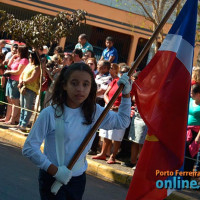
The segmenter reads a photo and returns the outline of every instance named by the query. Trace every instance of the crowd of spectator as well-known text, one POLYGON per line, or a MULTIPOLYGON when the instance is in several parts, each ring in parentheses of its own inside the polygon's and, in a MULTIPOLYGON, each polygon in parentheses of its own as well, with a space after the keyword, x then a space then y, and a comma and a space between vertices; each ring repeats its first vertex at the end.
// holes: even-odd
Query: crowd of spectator
MULTIPOLYGON (((49 50, 47 46, 43 46, 38 49, 29 49, 25 46, 19 46, 13 42, 10 53, 5 49, 5 40, 0 40, 0 117, 0 121, 9 125, 16 125, 14 127, 23 131, 30 127, 30 120, 35 103, 36 98, 39 93, 40 85, 40 80, 42 80, 41 86, 40 111, 51 104, 51 98, 55 83, 62 68, 67 68, 73 63, 86 63, 92 70, 97 86, 96 103, 103 107, 107 105, 118 88, 117 82, 123 73, 129 72, 130 67, 125 63, 118 63, 118 53, 114 46, 114 39, 109 36, 105 39, 105 48, 102 53, 100 60, 96 60, 92 45, 88 41, 86 33, 78 36, 78 42, 72 52, 64 52, 61 46, 55 47, 53 55, 49 56, 49 50), (40 62, 42 69, 42 74, 40 68, 40 62), (2 103, 7 101, 8 105, 2 103)), ((141 149, 144 143, 147 132, 147 127, 139 114, 135 100, 133 91, 131 92, 132 104, 132 120, 130 126, 127 130, 105 130, 101 129, 97 132, 92 146, 88 154, 94 159, 106 160, 108 164, 115 164, 118 153, 122 150, 121 143, 125 137, 131 143, 130 152, 130 158, 121 164, 135 169, 141 149)), ((200 68, 193 69, 192 80, 192 98, 198 99, 200 93, 200 89, 193 89, 200 87, 200 68)), ((199 129, 200 125, 200 118, 198 118, 199 123, 194 135, 188 144, 188 150, 190 145, 194 140, 199 143, 200 139, 199 129)), ((121 103, 121 93, 111 108, 112 112, 118 112, 118 108, 121 103)), ((188 152, 187 156, 200 159, 200 151, 197 150, 192 157, 188 152)), ((194 168, 194 163, 186 163, 186 167, 190 170, 194 168)), ((137 79, 139 72, 136 72, 131 78, 133 82, 137 79)), ((200 117, 200 110, 197 109, 198 116, 200 117)), ((197 161, 197 169, 199 169, 199 165, 197 161)), ((200 101, 196 100, 197 104, 200 101)), ((199 104, 196 106, 199 108, 199 104)))

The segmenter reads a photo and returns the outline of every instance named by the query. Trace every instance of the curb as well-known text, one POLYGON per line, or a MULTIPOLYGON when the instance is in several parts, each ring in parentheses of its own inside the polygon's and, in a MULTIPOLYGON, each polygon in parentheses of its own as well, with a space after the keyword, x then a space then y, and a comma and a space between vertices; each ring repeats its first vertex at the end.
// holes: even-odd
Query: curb
POLYGON ((26 139, 25 136, 21 135, 17 133, 15 133, 12 131, 8 129, 4 129, 0 128, 0 138, 5 141, 9 141, 10 144, 11 142, 11 144, 20 148, 22 148, 26 139))
MULTIPOLYGON (((119 170, 113 168, 103 164, 99 163, 87 158, 88 166, 87 173, 92 175, 94 176, 110 182, 114 182, 125 186, 128 187, 132 179, 132 175, 129 174, 119 170)), ((0 137, 2 141, 6 141, 15 146, 22 148, 27 137, 20 134, 9 129, 6 129, 0 128, 0 137)), ((200 199, 200 193, 196 191, 183 190, 185 191, 176 191, 166 198, 166 200, 196 200, 200 199)), ((42 144, 41 149, 43 152, 43 146, 42 144)))
POLYGON ((132 179, 132 175, 129 174, 119 170, 114 169, 111 167, 104 165, 100 163, 98 163, 90 159, 87 159, 88 165, 87 173, 88 173, 95 176, 108 181, 118 183, 128 187, 132 179))

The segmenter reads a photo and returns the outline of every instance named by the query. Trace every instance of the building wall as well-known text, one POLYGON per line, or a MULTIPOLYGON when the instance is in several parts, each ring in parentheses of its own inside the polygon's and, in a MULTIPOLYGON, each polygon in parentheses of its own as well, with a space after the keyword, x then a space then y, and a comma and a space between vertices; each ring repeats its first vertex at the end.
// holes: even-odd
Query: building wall
MULTIPOLYGON (((125 48, 127 62, 130 64, 134 60, 139 39, 140 38, 147 39, 151 37, 152 33, 152 23, 146 20, 145 17, 138 14, 131 14, 127 11, 121 10, 116 8, 90 1, 86 0, 61 0, 57 1, 53 0, 22 0, 1 0, 1 2, 7 4, 30 10, 34 12, 38 12, 50 15, 55 15, 59 11, 65 11, 70 13, 78 9, 82 9, 88 11, 87 22, 88 28, 91 35, 90 36, 91 43, 95 45, 99 45, 98 41, 103 39, 99 32, 99 40, 97 41, 95 36, 96 36, 97 31, 101 29, 104 30, 104 33, 115 33, 118 41, 116 43, 121 40, 121 44, 128 40, 128 44, 124 44, 122 49, 123 53, 125 48)), ((164 32, 167 33, 172 24, 166 24, 164 28, 164 32)))

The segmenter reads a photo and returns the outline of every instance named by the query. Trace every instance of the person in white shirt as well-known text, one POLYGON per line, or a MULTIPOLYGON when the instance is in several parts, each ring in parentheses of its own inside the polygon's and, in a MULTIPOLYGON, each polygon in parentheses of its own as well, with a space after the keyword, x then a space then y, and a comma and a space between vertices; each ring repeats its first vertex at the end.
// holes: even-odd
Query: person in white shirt
MULTIPOLYGON (((80 145, 103 111, 105 109, 96 103, 96 95, 97 87, 95 82, 93 73, 89 66, 83 63, 75 63, 67 68, 63 68, 55 84, 52 97, 52 105, 42 110, 31 131, 25 143, 22 151, 23 155, 27 157, 40 168, 39 179, 39 187, 41 199, 65 199, 81 200, 84 192, 86 180, 85 173, 87 166, 86 155, 91 146, 92 143, 95 136, 93 136, 90 142, 89 142, 72 169, 71 171, 67 167, 70 161, 80 145), (40 147, 44 139, 44 153, 41 152, 40 147)), ((108 113, 99 127, 106 129, 118 129, 127 128, 130 122, 131 101, 130 96, 131 84, 127 75, 125 75, 119 80, 119 84, 124 84, 122 102, 117 113, 110 111, 108 113)))
MULTIPOLYGON (((96 103, 100 105, 100 106, 104 106, 105 104, 104 98, 104 94, 106 91, 108 87, 112 80, 112 78, 109 72, 110 68, 110 62, 102 60, 100 61, 99 61, 97 66, 98 70, 98 72, 95 78, 95 81, 97 85, 97 92, 96 103)), ((99 133, 97 132, 96 136, 92 145, 91 149, 88 153, 88 155, 95 155, 97 154, 97 150, 99 145, 100 137, 99 138, 99 133)))
POLYGON ((12 43, 11 50, 11 51, 7 53, 5 59, 4 64, 7 65, 12 56, 17 53, 18 48, 18 44, 14 43, 13 45, 12 43))

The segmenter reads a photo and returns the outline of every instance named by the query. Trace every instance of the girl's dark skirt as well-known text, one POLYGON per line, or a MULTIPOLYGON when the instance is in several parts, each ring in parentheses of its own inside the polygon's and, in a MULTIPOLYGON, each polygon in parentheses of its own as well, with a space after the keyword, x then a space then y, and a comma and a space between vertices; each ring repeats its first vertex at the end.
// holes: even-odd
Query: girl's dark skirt
POLYGON ((85 189, 86 181, 86 174, 84 173, 81 175, 76 177, 72 177, 68 184, 62 186, 56 195, 52 194, 51 191, 51 187, 55 180, 55 178, 50 175, 45 171, 40 169, 39 174, 39 189, 41 200, 81 200, 85 189))

